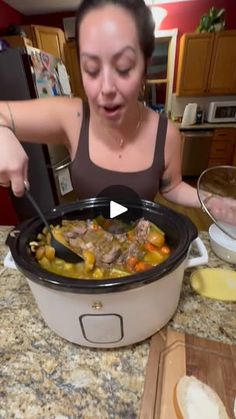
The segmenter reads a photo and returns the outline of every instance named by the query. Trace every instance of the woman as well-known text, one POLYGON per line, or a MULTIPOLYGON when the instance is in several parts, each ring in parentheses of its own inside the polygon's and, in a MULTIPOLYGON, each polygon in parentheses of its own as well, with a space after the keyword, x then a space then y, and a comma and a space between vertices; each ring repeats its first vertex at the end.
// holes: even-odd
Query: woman
POLYGON ((141 198, 152 200, 159 190, 165 198, 174 202, 195 207, 200 206, 196 190, 182 181, 181 174, 181 137, 175 126, 152 110, 146 107, 138 100, 149 60, 154 49, 154 24, 150 10, 142 0, 82 0, 77 12, 77 40, 82 79, 88 101, 87 105, 78 98, 66 98, 62 97, 0 103, 0 185, 11 185, 14 194, 21 197, 24 193, 24 180, 27 180, 28 160, 20 141, 51 144, 64 144, 68 149, 72 160, 71 171, 73 185, 80 198, 95 196, 106 187, 116 184, 128 186, 137 192, 141 198))

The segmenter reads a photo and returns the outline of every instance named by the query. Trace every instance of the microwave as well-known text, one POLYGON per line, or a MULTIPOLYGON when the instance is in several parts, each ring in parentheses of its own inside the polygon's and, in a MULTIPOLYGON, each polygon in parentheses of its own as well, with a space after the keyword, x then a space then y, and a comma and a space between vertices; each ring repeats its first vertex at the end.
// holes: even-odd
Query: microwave
POLYGON ((212 123, 236 122, 236 101, 219 101, 217 102, 210 102, 207 114, 207 122, 212 123))

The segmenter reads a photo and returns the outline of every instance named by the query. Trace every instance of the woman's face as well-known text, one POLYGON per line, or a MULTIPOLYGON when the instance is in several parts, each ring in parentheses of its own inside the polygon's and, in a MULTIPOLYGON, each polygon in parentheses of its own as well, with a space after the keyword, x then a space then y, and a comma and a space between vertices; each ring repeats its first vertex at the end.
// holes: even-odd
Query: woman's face
POLYGON ((111 5, 107 5, 103 7, 91 11, 86 14, 81 23, 79 36, 80 42, 80 60, 81 72, 84 86, 90 106, 91 112, 94 112, 108 124, 115 124, 119 125, 126 118, 124 117, 134 112, 133 105, 137 106, 137 101, 144 72, 144 58, 139 43, 138 34, 135 22, 132 16, 124 9, 118 6, 111 5))

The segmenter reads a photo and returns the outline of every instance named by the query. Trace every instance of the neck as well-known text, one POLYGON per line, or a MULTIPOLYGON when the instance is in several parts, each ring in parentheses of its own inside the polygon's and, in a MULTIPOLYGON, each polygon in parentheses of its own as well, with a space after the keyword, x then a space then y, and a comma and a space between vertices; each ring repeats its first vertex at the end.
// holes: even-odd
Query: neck
POLYGON ((134 141, 142 123, 142 105, 137 102, 137 110, 133 119, 132 124, 130 119, 124 122, 123 126, 117 127, 109 127, 107 126, 103 127, 103 132, 107 133, 106 134, 107 141, 112 142, 114 143, 117 148, 123 148, 129 142, 134 141))

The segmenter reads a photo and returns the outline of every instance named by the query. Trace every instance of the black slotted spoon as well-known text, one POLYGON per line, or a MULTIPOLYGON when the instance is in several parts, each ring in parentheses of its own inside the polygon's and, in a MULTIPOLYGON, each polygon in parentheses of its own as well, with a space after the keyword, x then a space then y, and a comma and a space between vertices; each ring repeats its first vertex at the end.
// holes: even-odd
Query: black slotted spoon
POLYGON ((55 238, 53 234, 50 226, 44 215, 38 205, 29 191, 29 186, 27 182, 26 181, 24 182, 25 186, 25 194, 28 199, 31 203, 48 230, 51 236, 51 245, 55 250, 56 256, 61 259, 62 259, 66 262, 71 263, 79 263, 84 262, 84 259, 57 240, 55 238))

